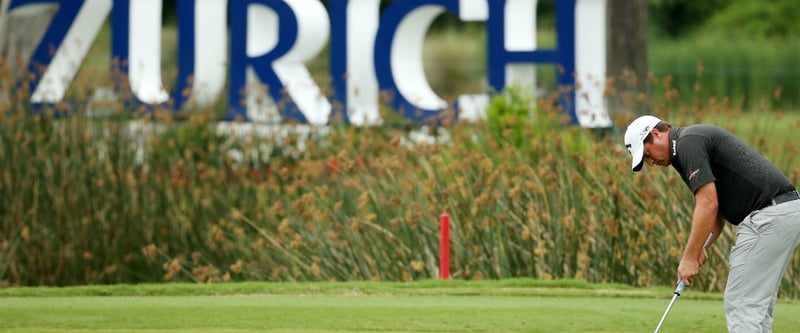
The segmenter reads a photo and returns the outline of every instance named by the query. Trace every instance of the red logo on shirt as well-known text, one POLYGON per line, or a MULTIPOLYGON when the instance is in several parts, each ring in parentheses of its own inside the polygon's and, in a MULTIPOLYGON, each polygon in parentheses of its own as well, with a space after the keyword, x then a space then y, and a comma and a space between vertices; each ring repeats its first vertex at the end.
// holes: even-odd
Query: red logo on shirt
POLYGON ((689 174, 688 179, 691 180, 692 180, 699 174, 700 170, 701 169, 696 169, 689 174))

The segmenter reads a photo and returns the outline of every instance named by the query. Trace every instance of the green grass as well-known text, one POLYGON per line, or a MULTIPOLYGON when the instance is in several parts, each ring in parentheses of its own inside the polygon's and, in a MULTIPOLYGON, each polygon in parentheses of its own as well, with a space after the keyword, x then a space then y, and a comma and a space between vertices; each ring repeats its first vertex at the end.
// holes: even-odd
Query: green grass
MULTIPOLYGON (((463 296, 626 296, 655 297, 669 290, 636 288, 619 284, 595 284, 574 280, 560 280, 506 279, 502 280, 468 281, 458 280, 441 281, 437 280, 424 280, 413 282, 367 282, 361 281, 339 282, 275 283, 250 282, 213 284, 170 283, 144 284, 86 285, 63 288, 59 287, 21 287, 0 289, 0 298, 21 297, 64 297, 87 296, 118 296, 123 297, 146 296, 202 296, 237 295, 350 295, 354 294, 365 295, 387 294, 409 296, 428 296, 432 295, 463 296)), ((715 294, 695 293, 707 298, 715 294)))
MULTIPOLYGON (((672 296, 667 288, 634 288, 616 285, 596 285, 572 281, 503 280, 490 282, 440 281, 424 281, 413 283, 280 283, 123 285, 56 288, 13 288, 0 290, 0 332, 348 332, 640 332, 653 330, 672 296)), ((721 295, 688 290, 677 302, 665 324, 663 332, 726 332, 721 295)), ((780 302, 776 311, 775 331, 788 331, 800 325, 800 318, 790 314, 800 312, 800 302, 780 302)))

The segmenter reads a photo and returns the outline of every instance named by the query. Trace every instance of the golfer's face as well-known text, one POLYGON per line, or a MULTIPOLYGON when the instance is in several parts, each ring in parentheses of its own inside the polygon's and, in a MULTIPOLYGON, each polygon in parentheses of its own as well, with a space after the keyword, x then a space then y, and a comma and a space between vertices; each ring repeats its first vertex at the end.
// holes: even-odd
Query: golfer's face
POLYGON ((656 130, 650 133, 653 135, 653 141, 644 143, 644 148, 643 161, 649 166, 669 166, 671 161, 671 157, 666 133, 661 133, 656 130))

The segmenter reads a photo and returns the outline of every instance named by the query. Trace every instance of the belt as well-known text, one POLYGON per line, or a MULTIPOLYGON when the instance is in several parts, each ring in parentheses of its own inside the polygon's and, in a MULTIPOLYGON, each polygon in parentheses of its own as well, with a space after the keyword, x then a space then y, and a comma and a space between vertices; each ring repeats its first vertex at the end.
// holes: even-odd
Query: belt
POLYGON ((791 201, 800 199, 800 192, 799 194, 797 190, 791 190, 793 191, 786 192, 778 195, 773 198, 770 205, 768 206, 772 206, 791 201))

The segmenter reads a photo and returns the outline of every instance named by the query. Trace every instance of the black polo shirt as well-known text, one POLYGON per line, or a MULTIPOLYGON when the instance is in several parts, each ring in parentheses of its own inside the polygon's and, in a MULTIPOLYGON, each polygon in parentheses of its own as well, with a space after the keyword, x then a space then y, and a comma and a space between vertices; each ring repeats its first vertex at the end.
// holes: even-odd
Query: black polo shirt
POLYGON ((684 127, 672 128, 670 135, 672 158, 671 163, 694 194, 699 187, 710 182, 715 182, 721 216, 733 224, 738 224, 753 211, 764 207, 769 204, 776 195, 793 190, 794 186, 791 182, 779 169, 760 154, 725 129, 715 126, 702 124, 684 127))

